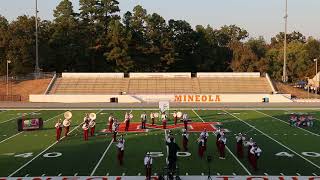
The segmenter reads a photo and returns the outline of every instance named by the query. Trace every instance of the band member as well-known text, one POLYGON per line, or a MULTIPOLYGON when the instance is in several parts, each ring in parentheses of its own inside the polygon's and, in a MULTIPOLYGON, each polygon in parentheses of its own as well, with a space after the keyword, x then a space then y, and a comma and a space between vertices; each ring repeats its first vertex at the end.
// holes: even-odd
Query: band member
POLYGON ((201 137, 203 137, 205 145, 206 148, 207 145, 207 140, 209 135, 206 129, 206 127, 200 134, 201 137))
POLYGON ((94 136, 96 123, 94 119, 90 119, 89 125, 90 129, 90 135, 93 136, 94 136))
POLYGON ((146 129, 147 115, 144 111, 141 115, 141 127, 142 129, 146 129))
POLYGON ((150 115, 150 116, 152 124, 153 126, 155 123, 155 115, 152 111, 150 115))
POLYGON ((222 159, 225 159, 225 148, 227 139, 226 139, 225 135, 221 135, 221 137, 219 139, 219 149, 220 157, 218 158, 222 159))
POLYGON ((89 123, 90 122, 86 123, 87 122, 83 123, 82 130, 83 128, 84 140, 87 141, 88 140, 89 128, 89 123))
POLYGON ((218 130, 215 131, 216 139, 216 146, 218 150, 219 148, 219 139, 223 134, 224 136, 224 134, 221 129, 222 128, 218 127, 218 130))
POLYGON ((148 152, 145 157, 144 160, 144 165, 146 169, 146 180, 151 180, 151 176, 152 172, 151 174, 152 170, 152 166, 153 160, 150 153, 148 152))
POLYGON ((163 129, 166 129, 167 121, 167 116, 165 112, 163 112, 161 117, 162 119, 163 129))
POLYGON ((121 135, 120 139, 118 141, 117 145, 116 145, 118 149, 118 151, 117 158, 120 166, 124 165, 123 164, 124 152, 124 147, 125 141, 123 137, 123 135, 121 135))
POLYGON ((88 124, 90 122, 90 118, 88 113, 87 112, 84 118, 84 121, 83 122, 88 124))
POLYGON ((129 113, 126 112, 125 117, 125 122, 124 120, 125 124, 125 131, 129 131, 130 121, 130 117, 129 113))
POLYGON ((71 123, 71 120, 69 119, 64 119, 63 124, 65 131, 65 137, 69 136, 68 135, 71 123))
POLYGON ((187 114, 188 113, 184 113, 182 117, 182 119, 184 124, 184 128, 187 129, 188 129, 188 124, 189 118, 187 114))
POLYGON ((56 131, 56 140, 59 141, 60 141, 61 134, 62 130, 62 126, 61 119, 59 119, 55 125, 56 131))
POLYGON ((254 138, 250 138, 248 142, 247 141, 248 151, 247 150, 248 159, 250 156, 250 151, 253 146, 255 143, 253 139, 254 138))
POLYGON ((112 132, 112 127, 114 120, 113 114, 110 114, 110 115, 108 119, 109 127, 109 131, 112 132))
POLYGON ((182 138, 183 136, 182 140, 183 148, 186 153, 188 151, 188 147, 189 135, 186 129, 183 129, 182 134, 182 138))
POLYGON ((203 158, 205 150, 206 150, 205 143, 205 142, 202 136, 200 136, 197 141, 198 143, 198 154, 201 159, 203 158))
POLYGON ((117 119, 114 119, 113 125, 112 125, 113 139, 114 142, 118 142, 117 141, 116 139, 119 127, 119 124, 117 119))
POLYGON ((261 155, 262 151, 256 144, 252 147, 251 147, 250 151, 249 160, 250 164, 255 172, 256 171, 258 170, 257 165, 257 161, 261 155))
POLYGON ((239 158, 243 158, 243 144, 245 140, 245 137, 241 134, 243 133, 239 133, 236 137, 237 147, 236 146, 237 153, 237 157, 239 158))
POLYGON ((174 125, 177 125, 177 119, 178 121, 177 112, 175 110, 173 113, 174 121, 174 125))

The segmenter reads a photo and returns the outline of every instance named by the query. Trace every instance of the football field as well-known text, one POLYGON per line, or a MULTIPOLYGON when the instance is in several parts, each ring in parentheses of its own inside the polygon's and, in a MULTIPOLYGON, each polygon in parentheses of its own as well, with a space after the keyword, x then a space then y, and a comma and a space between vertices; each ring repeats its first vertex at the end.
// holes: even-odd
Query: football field
MULTIPOLYGON (((148 115, 148 124, 150 121, 149 114, 158 110, 146 109, 132 110, 133 118, 130 128, 131 132, 122 132, 126 141, 123 166, 118 165, 116 144, 112 140, 112 134, 102 132, 107 126, 108 118, 111 112, 123 123, 124 114, 131 110, 107 110, 97 109, 95 110, 72 110, 72 121, 69 137, 62 137, 61 142, 56 142, 54 125, 59 118, 63 119, 63 113, 67 110, 5 110, 0 112, 0 177, 27 177, 50 176, 144 176, 145 172, 143 161, 146 152, 154 153, 152 173, 156 175, 163 174, 166 163, 167 152, 165 142, 165 136, 170 128, 178 144, 182 150, 181 124, 177 126, 171 126, 165 131, 160 128, 149 127, 146 131, 139 130, 140 115, 145 111, 148 115), (42 130, 17 132, 17 119, 22 116, 36 118, 42 117, 44 121, 44 126, 42 130), (89 137, 89 141, 84 141, 81 126, 85 113, 93 113, 97 114, 96 136, 89 137)), ((207 176, 209 167, 212 175, 231 175, 244 176, 248 175, 291 176, 320 176, 320 112, 316 110, 228 110, 208 110, 190 109, 181 111, 187 113, 192 120, 190 124, 189 153, 179 153, 178 164, 179 174, 185 176, 207 176), (261 157, 258 161, 258 171, 254 171, 251 167, 246 156, 240 160, 236 155, 236 142, 235 135, 240 132, 245 133, 247 139, 252 137, 263 151, 261 157), (316 118, 314 126, 303 128, 291 127, 287 122, 291 113, 309 113, 316 118), (225 129, 227 138, 226 159, 220 159, 215 143, 216 138, 213 132, 219 127, 225 129), (213 161, 209 164, 205 158, 201 159, 198 155, 198 148, 197 139, 203 128, 209 129, 209 137, 205 156, 213 156, 213 161)), ((169 124, 173 124, 171 114, 169 124)), ((160 121, 156 123, 161 126, 160 121)), ((247 150, 245 147, 245 155, 247 150)))

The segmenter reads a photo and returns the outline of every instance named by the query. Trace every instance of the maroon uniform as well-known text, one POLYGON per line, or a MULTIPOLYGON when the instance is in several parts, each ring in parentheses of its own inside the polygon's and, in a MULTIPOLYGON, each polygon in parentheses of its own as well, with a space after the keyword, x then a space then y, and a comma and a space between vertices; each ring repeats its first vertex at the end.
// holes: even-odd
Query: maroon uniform
POLYGON ((250 164, 255 172, 256 171, 258 170, 257 164, 257 161, 260 156, 262 151, 259 147, 255 146, 251 148, 250 151, 249 160, 250 164))
POLYGON ((219 149, 220 157, 219 158, 221 159, 225 159, 225 152, 226 138, 225 136, 221 136, 218 141, 219 141, 219 149))
POLYGON ((90 130, 90 135, 93 136, 94 136, 96 123, 95 120, 91 120, 89 124, 90 130))
POLYGON ((198 146, 199 144, 198 150, 198 154, 201 159, 203 158, 204 154, 206 148, 205 147, 204 139, 200 138, 198 141, 198 146))
POLYGON ((84 123, 82 127, 84 136, 84 140, 87 141, 88 140, 89 130, 89 124, 88 123, 84 123))
POLYGON ((237 146, 236 144, 237 157, 239 158, 243 158, 243 143, 245 139, 245 136, 244 138, 240 132, 238 136, 236 136, 237 146))
POLYGON ((183 136, 182 140, 183 142, 182 141, 184 151, 186 151, 187 153, 188 149, 188 142, 189 134, 184 130, 183 134, 182 132, 182 138, 183 136))
POLYGON ((173 114, 174 120, 174 125, 177 125, 178 117, 177 116, 177 112, 175 110, 173 114))
POLYGON ((65 130, 65 134, 64 134, 66 138, 68 135, 69 131, 71 123, 70 124, 70 119, 66 119, 63 121, 63 125, 65 130))
POLYGON ((60 141, 62 129, 62 124, 60 120, 55 124, 56 132, 56 140, 59 141, 60 141))

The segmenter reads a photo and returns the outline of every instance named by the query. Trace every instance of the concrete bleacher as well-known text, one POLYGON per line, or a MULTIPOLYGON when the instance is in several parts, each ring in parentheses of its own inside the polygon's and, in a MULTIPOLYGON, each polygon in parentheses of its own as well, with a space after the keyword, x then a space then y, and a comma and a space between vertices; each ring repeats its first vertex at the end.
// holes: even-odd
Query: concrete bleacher
POLYGON ((191 73, 130 73, 129 78, 125 78, 123 73, 94 73, 90 74, 80 73, 78 77, 76 73, 66 73, 62 75, 62 77, 57 79, 51 89, 50 94, 119 94, 123 93, 135 95, 138 94, 204 94, 217 93, 238 93, 242 94, 247 93, 260 93, 271 94, 273 91, 272 86, 268 81, 266 77, 260 77, 260 73, 198 73, 197 78, 191 78, 191 73))

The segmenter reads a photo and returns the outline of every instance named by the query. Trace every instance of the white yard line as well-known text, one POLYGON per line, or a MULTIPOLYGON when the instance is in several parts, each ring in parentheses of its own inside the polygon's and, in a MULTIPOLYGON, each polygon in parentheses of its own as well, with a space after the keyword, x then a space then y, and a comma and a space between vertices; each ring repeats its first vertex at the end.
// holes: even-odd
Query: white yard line
MULTIPOLYGON (((21 132, 15 134, 1 141, 0 140, 0 144, 10 139, 23 133, 25 131, 21 131, 21 132)), ((59 116, 63 114, 62 112, 61 114, 59 114, 43 122, 46 122, 59 116)))
POLYGON ((280 142, 273 138, 267 134, 258 129, 254 126, 253 126, 245 121, 234 115, 225 110, 223 110, 227 113, 240 121, 244 123, 250 127, 253 128, 265 136, 277 143, 288 150, 292 152, 303 159, 319 169, 320 169, 320 166, 314 163, 308 159, 304 157, 295 151, 286 146, 280 142))
MULTIPOLYGON (((228 151, 234 158, 239 164, 248 174, 248 175, 252 175, 250 172, 242 163, 232 152, 228 147, 227 145, 226 148, 228 151)), ((205 122, 202 117, 200 117, 196 111, 195 112, 193 108, 192 110, 197 117, 204 122, 205 122)))
MULTIPOLYGON (((54 143, 49 146, 44 150, 40 152, 40 153, 30 160, 15 171, 8 176, 9 177, 11 177, 25 167, 32 162, 41 155, 52 147, 58 143, 58 141, 55 141, 54 143)), ((70 134, 75 130, 80 127, 82 123, 80 123, 80 124, 72 129, 68 134, 70 134)), ((99 113, 103 110, 101 110, 96 113, 97 114, 99 113)), ((65 136, 61 138, 61 140, 65 138, 65 136)))
MULTIPOLYGON (((272 118, 278 120, 283 123, 290 125, 289 123, 283 120, 270 115, 257 110, 253 110, 259 113, 272 118)), ((297 128, 309 133, 314 135, 320 137, 320 135, 312 132, 300 127, 297 127, 297 128)))
POLYGON ((111 141, 104 152, 96 165, 92 171, 90 175, 91 176, 93 176, 99 166, 104 158, 106 154, 110 148, 113 142, 113 138, 111 141))
POLYGON ((36 110, 38 111, 34 111, 29 113, 24 113, 21 115, 17 116, 2 122, 0 122, 0 124, 1 124, 17 119, 23 117, 23 114, 28 115, 33 113, 41 111, 42 110, 36 110))

